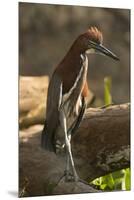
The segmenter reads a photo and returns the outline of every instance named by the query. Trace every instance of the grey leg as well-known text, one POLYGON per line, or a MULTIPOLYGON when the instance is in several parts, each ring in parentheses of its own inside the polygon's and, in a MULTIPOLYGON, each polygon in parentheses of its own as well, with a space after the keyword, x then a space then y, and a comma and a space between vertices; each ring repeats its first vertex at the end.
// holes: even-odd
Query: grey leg
POLYGON ((71 146, 70 141, 67 145, 68 150, 69 154, 69 157, 71 165, 74 178, 74 181, 78 181, 79 178, 78 177, 77 173, 75 169, 74 163, 71 150, 71 146))
MULTIPOLYGON (((67 150, 67 147, 66 149, 66 167, 65 172, 67 181, 69 181, 70 178, 71 180, 70 174, 71 176, 70 171, 70 161, 69 154, 67 150)), ((72 135, 68 136, 69 143, 71 140, 71 136, 72 135)))
POLYGON ((66 152, 66 165, 65 172, 66 180, 69 181, 70 177, 70 161, 68 152, 66 152))
POLYGON ((67 172, 67 178, 68 178, 70 167, 70 163, 71 165, 74 178, 74 181, 78 181, 78 179, 79 179, 76 171, 74 165, 74 163, 71 150, 71 143, 70 145, 71 136, 69 136, 69 139, 67 133, 66 118, 63 110, 61 110, 60 113, 60 119, 61 125, 64 131, 65 137, 66 152, 67 160, 66 171, 67 169, 66 174, 67 172))
MULTIPOLYGON (((66 164, 66 171, 69 175, 70 165, 70 160, 68 152, 67 151, 66 164)), ((71 135, 69 135, 68 138, 69 142, 71 142, 71 135)))

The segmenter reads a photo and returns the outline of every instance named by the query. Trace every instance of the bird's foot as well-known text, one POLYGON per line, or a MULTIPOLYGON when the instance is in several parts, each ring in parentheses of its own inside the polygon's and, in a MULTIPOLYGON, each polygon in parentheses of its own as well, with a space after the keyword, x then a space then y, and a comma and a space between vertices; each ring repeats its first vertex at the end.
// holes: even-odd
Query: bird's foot
POLYGON ((66 170, 64 171, 65 177, 65 181, 68 182, 72 182, 73 180, 73 176, 71 172, 66 170))
POLYGON ((73 175, 70 171, 65 170, 64 175, 65 173, 65 181, 68 182, 78 182, 80 179, 77 174, 73 175))

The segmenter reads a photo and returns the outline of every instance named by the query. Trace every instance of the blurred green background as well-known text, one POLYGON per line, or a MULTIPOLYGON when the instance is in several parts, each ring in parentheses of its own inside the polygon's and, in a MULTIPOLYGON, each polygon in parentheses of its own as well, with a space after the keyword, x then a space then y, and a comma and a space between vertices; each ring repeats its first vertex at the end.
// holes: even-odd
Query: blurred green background
POLYGON ((97 26, 103 33, 104 41, 104 45, 120 57, 120 63, 109 58, 98 55, 89 55, 89 65, 88 78, 89 86, 98 99, 104 99, 104 77, 110 76, 112 80, 112 90, 111 90, 113 102, 118 103, 129 102, 130 66, 130 10, 124 9, 99 8, 89 7, 73 6, 51 5, 31 3, 19 3, 19 54, 20 60, 19 58, 20 75, 29 76, 35 76, 46 75, 51 76, 53 70, 62 59, 78 35, 84 32, 91 26, 97 26))

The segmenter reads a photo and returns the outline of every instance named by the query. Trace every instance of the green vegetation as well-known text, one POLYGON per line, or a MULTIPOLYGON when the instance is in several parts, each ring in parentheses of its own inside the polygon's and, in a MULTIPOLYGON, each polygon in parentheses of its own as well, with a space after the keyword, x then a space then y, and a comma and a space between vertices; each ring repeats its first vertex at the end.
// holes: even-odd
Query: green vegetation
MULTIPOLYGON (((126 168, 128 169, 122 169, 122 170, 111 173, 102 177, 100 177, 92 181, 91 183, 98 189, 106 191, 121 190, 130 190, 131 188, 131 175, 130 168, 126 168)), ((112 104, 112 100, 111 89, 112 82, 110 77, 106 77, 104 80, 104 101, 105 105, 107 105, 112 104)))
POLYGON ((105 77, 104 80, 104 101, 105 105, 107 105, 112 104, 112 100, 111 89, 112 81, 110 77, 105 77))
POLYGON ((96 179, 92 181, 92 185, 93 183, 96 187, 98 189, 106 191, 121 190, 129 190, 131 189, 130 180, 130 169, 128 168, 126 169, 125 169, 111 173, 102 177, 96 179))

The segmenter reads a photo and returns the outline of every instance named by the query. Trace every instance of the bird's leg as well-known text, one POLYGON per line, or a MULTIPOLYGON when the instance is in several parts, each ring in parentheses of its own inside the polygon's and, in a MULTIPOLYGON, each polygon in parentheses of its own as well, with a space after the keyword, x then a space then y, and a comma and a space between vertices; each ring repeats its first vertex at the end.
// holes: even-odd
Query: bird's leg
POLYGON ((66 179, 69 180, 70 172, 70 161, 68 152, 66 152, 66 167, 65 171, 66 179))
MULTIPOLYGON (((70 159, 69 159, 69 155, 68 152, 67 152, 67 154, 66 154, 66 169, 65 172, 67 177, 69 177, 70 174, 70 159)), ((68 140, 69 140, 69 142, 71 142, 71 135, 68 136, 68 140)), ((68 151, 66 150, 66 151, 68 151)))
POLYGON ((76 171, 74 165, 74 163, 71 150, 71 146, 70 141, 67 134, 67 131, 66 118, 63 110, 61 110, 60 113, 60 119, 61 125, 64 131, 65 137, 66 152, 67 160, 66 171, 67 169, 66 174, 66 178, 68 179, 69 177, 70 163, 71 165, 74 178, 74 181, 78 181, 78 179, 79 179, 76 171))
POLYGON ((67 128, 65 115, 63 111, 61 109, 60 116, 60 121, 63 131, 64 131, 65 139, 66 154, 66 167, 65 171, 66 179, 69 179, 70 169, 70 162, 69 155, 67 147, 68 142, 69 143, 68 139, 69 140, 67 136, 67 128))
POLYGON ((71 134, 69 140, 68 138, 69 143, 68 146, 69 156, 69 160, 71 165, 74 178, 75 183, 76 182, 80 179, 79 178, 78 176, 75 168, 73 159, 71 149, 71 134))

